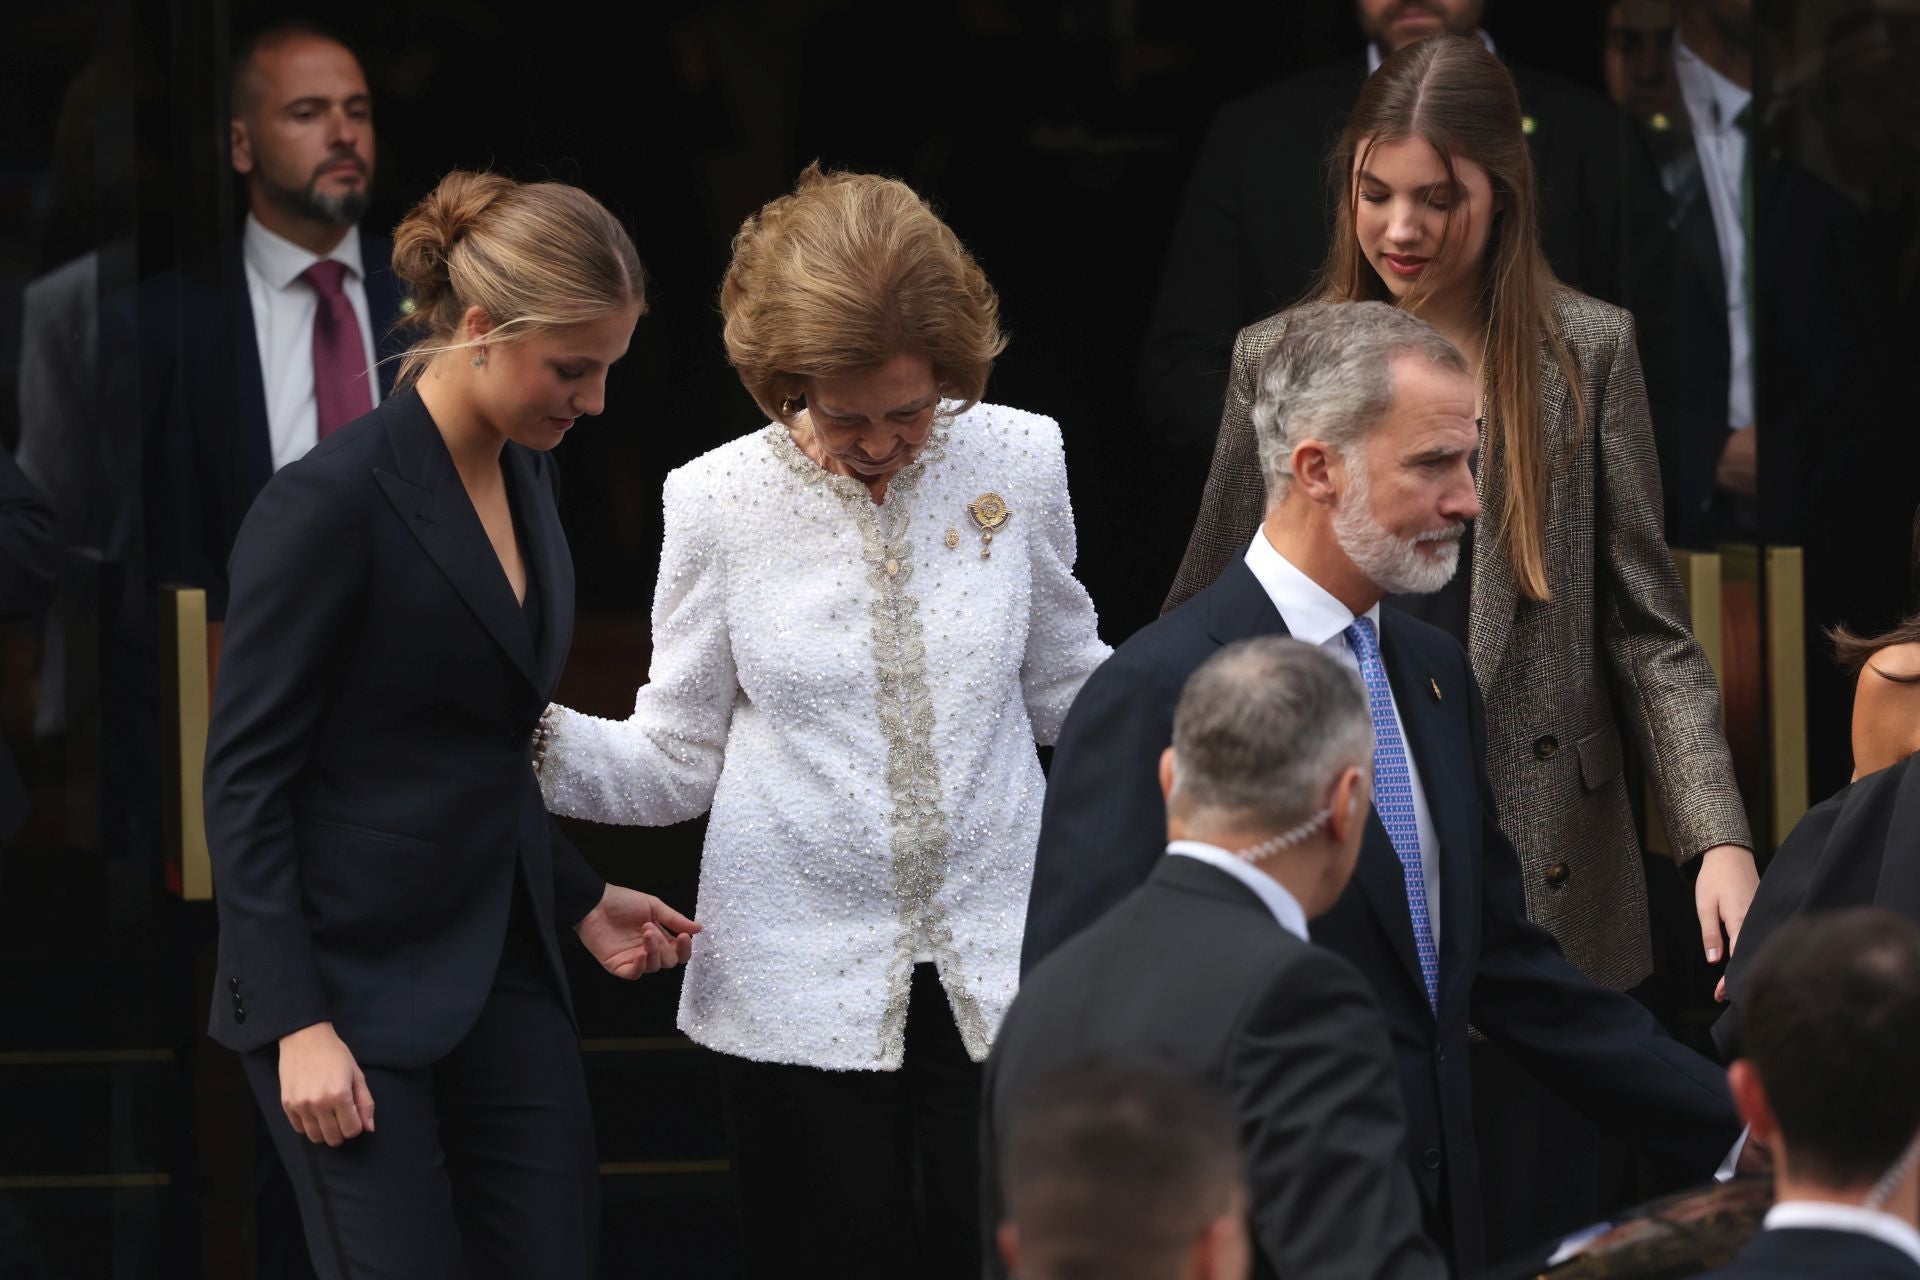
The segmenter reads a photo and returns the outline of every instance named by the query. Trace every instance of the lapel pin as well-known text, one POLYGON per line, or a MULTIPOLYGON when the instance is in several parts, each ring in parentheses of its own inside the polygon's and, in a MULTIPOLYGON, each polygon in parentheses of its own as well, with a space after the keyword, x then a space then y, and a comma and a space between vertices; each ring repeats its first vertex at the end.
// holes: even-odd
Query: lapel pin
POLYGON ((944 542, 947 548, 951 550, 957 547, 960 541, 960 536, 956 529, 950 527, 946 532, 944 538, 944 542))
POLYGON ((1436 678, 1430 676, 1429 682, 1432 695, 1435 701, 1439 702, 1444 700, 1442 692, 1436 678))
POLYGON ((1002 526, 1012 514, 1011 510, 997 494, 988 491, 966 505, 974 524, 981 530, 981 559, 990 558, 994 532, 1002 526))

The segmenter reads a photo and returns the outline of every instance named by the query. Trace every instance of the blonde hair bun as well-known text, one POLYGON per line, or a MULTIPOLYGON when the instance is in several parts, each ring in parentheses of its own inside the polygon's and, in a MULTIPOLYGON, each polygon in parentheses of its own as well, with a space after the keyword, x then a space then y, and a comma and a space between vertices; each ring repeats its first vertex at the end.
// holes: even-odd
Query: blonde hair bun
POLYGON ((486 342, 503 343, 595 320, 629 307, 645 308, 644 272, 627 229, 593 195, 559 182, 520 183, 501 174, 459 170, 448 173, 402 220, 393 235, 392 268, 414 304, 401 321, 424 335, 404 355, 398 383, 409 385, 436 355, 474 345, 460 338, 468 308, 479 307, 492 323, 486 342))

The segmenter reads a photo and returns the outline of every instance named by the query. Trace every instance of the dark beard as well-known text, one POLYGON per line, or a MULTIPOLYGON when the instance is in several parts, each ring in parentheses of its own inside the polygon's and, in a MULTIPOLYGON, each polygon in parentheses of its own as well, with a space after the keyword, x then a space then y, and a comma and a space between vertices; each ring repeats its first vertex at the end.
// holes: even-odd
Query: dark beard
POLYGON ((361 190, 331 197, 323 197, 316 192, 314 182, 303 188, 281 186, 261 173, 259 181, 261 189, 268 199, 286 211, 306 219, 338 225, 353 225, 364 216, 369 206, 370 197, 364 183, 361 190))

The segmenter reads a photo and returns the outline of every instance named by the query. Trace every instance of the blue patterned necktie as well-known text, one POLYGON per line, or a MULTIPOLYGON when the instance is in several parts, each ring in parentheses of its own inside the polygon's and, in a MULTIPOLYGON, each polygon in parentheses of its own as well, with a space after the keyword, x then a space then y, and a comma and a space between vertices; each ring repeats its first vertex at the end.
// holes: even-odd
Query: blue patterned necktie
POLYGON ((1362 615, 1344 633, 1358 661, 1369 704, 1375 740, 1374 761, 1374 804, 1400 862, 1421 972, 1430 1006, 1437 1008, 1438 960, 1432 929, 1413 795, 1411 769, 1394 712, 1389 686, 1372 620, 1362 615))

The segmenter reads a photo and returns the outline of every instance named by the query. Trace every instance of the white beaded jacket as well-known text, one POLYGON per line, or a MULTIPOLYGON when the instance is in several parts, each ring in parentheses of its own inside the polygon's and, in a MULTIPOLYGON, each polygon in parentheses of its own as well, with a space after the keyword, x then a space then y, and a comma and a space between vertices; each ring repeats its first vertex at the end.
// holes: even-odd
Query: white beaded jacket
POLYGON ((1059 427, 1047 417, 984 403, 937 424, 917 461, 893 476, 879 505, 859 480, 830 474, 806 456, 778 423, 723 446, 670 473, 664 487, 664 543, 653 608, 652 667, 629 719, 609 721, 554 707, 540 775, 553 813, 617 824, 668 825, 710 811, 695 913, 703 926, 685 974, 678 1024, 695 1042, 739 1057, 831 1069, 897 1070, 903 1059, 911 973, 917 960, 935 964, 967 1053, 983 1061, 1014 992, 1044 786, 1035 743, 1051 744, 1081 683, 1107 656, 1089 595, 1072 574, 1076 543, 1059 427), (992 524, 995 498, 1010 515, 992 524))

